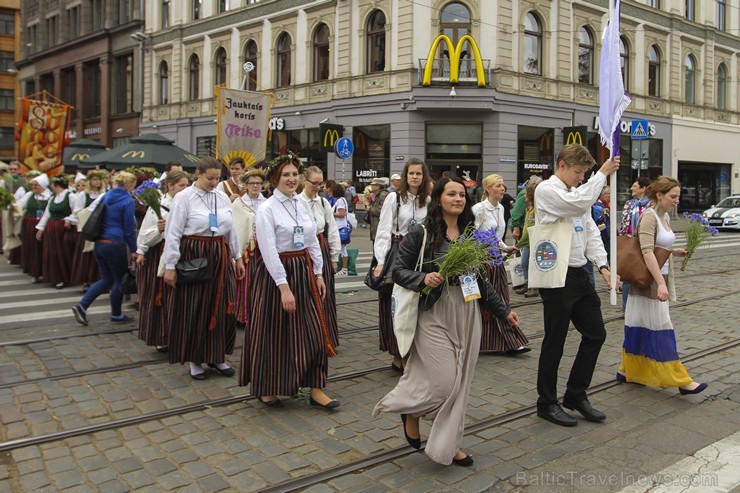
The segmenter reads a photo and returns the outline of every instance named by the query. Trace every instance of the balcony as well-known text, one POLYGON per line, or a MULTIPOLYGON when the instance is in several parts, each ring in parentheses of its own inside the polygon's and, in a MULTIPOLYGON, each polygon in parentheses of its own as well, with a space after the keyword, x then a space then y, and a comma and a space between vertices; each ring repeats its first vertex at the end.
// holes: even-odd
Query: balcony
MULTIPOLYGON (((475 59, 470 57, 462 57, 459 61, 459 80, 457 85, 464 86, 474 86, 478 85, 478 72, 475 59)), ((450 85, 450 59, 432 59, 431 85, 450 85)), ((485 87, 491 87, 491 80, 490 59, 481 59, 483 70, 482 76, 485 81, 485 87)), ((428 59, 419 59, 418 85, 423 85, 424 72, 429 61, 428 59)))

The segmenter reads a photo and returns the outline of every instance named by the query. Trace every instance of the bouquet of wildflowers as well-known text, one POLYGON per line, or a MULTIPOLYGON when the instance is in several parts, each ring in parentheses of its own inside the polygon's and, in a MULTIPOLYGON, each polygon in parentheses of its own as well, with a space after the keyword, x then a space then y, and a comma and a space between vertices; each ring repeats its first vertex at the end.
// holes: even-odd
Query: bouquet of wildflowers
POLYGON ((689 260, 697 248, 707 240, 711 236, 715 236, 719 234, 718 229, 709 225, 708 220, 704 218, 698 213, 689 214, 684 212, 683 217, 689 219, 689 225, 686 231, 686 248, 687 252, 683 259, 681 267, 681 271, 685 271, 689 260))
POLYGON ((151 180, 146 180, 133 191, 133 195, 136 199, 150 207, 154 212, 159 220, 162 220, 161 207, 161 194, 158 184, 151 180))
MULTIPOLYGON (((439 267, 439 272, 448 282, 451 277, 464 275, 473 273, 482 275, 487 265, 496 266, 502 264, 504 260, 499 249, 499 240, 494 230, 478 230, 469 225, 458 238, 450 244, 449 252, 440 262, 434 261, 439 267)), ((421 292, 428 295, 433 289, 427 285, 421 292)))
POLYGON ((0 186, 0 210, 7 210, 11 207, 15 200, 14 195, 4 187, 0 186))

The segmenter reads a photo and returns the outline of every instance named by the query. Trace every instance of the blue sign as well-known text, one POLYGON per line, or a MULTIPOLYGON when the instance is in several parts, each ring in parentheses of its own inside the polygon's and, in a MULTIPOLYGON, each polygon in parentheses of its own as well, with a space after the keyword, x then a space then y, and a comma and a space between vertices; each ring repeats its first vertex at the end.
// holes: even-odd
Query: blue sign
POLYGON ((354 151, 354 146, 352 142, 349 138, 343 137, 336 141, 335 146, 335 152, 337 156, 343 159, 346 159, 351 157, 354 151))
POLYGON ((631 138, 635 140, 648 139, 649 133, 649 122, 646 120, 633 120, 631 128, 631 138))

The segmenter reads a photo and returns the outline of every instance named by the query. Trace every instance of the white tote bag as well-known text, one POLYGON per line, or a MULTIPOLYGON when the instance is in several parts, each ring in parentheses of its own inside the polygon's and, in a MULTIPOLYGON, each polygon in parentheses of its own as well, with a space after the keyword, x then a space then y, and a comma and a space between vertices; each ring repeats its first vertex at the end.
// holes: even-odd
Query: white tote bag
MULTIPOLYGON (((420 293, 403 287, 398 284, 394 284, 391 300, 391 309, 393 320, 394 333, 396 337, 399 351, 401 357, 405 357, 409 351, 414 338, 418 318, 420 293)), ((424 232, 422 244, 415 270, 420 271, 422 266, 427 234, 426 228, 422 226, 424 232)))
POLYGON ((559 222, 551 224, 529 226, 530 256, 529 260, 528 283, 529 288, 560 288, 564 286, 567 274, 573 227, 571 222, 559 222))
POLYGON ((507 260, 505 267, 509 274, 512 286, 516 287, 525 284, 524 274, 523 272, 522 263, 529 260, 518 257, 512 257, 507 260))

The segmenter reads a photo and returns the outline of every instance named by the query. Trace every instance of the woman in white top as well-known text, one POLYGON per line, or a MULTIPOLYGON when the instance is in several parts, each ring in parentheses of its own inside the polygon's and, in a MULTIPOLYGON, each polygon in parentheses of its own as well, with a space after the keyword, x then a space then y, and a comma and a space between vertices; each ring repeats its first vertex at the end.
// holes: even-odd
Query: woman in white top
POLYGON ((304 173, 303 178, 304 190, 299 196, 308 203, 317 225, 317 235, 321 249, 323 264, 323 274, 327 292, 324 304, 325 315, 332 339, 332 343, 335 348, 339 345, 338 336, 338 325, 335 286, 335 271, 341 248, 342 247, 332 207, 325 198, 321 197, 318 192, 323 186, 323 173, 321 169, 315 166, 310 166, 304 173))
POLYGON ((218 184, 217 189, 218 190, 226 194, 232 202, 243 196, 246 192, 241 183, 241 178, 244 173, 245 164, 243 159, 240 157, 234 157, 229 162, 230 178, 218 184))
MULTIPOLYGON (((481 351, 504 352, 511 355, 529 352, 531 349, 527 347, 528 340, 519 327, 512 324, 505 319, 498 318, 486 310, 483 317, 483 330, 481 340, 481 351)), ((495 230, 496 234, 499 239, 503 238, 506 227, 504 216, 504 207, 500 202, 506 192, 506 188, 502 177, 497 174, 491 174, 484 178, 483 182, 484 192, 483 200, 472 207, 475 218, 475 228, 482 230, 495 230)), ((503 264, 487 267, 487 275, 488 279, 501 299, 508 305, 510 301, 508 283, 505 268, 503 264)), ((512 253, 517 249, 507 246, 501 239, 498 246, 502 253, 512 253)))
MULTIPOLYGON (((401 177, 400 189, 389 194, 383 203, 374 244, 374 256, 377 263, 373 273, 377 277, 390 277, 392 264, 401 241, 411 225, 420 224, 426 217, 432 182, 428 169, 424 161, 418 158, 412 158, 405 164, 401 177)), ((403 361, 399 353, 396 339, 393 330, 391 307, 392 284, 387 284, 379 293, 379 329, 380 349, 393 356, 391 368, 399 373, 403 373, 403 361)))
MULTIPOLYGON (((72 269, 72 282, 85 284, 83 290, 89 288, 90 285, 100 279, 100 275, 93 251, 83 252, 85 244, 84 237, 78 233, 76 244, 73 264, 72 269)), ((104 184, 100 172, 96 170, 90 170, 85 181, 85 187, 83 191, 79 192, 75 195, 73 208, 74 224, 77 224, 79 220, 78 216, 81 211, 89 207, 99 196, 105 192, 104 184)))
POLYGON ((43 214, 53 193, 48 189, 49 179, 46 174, 37 175, 32 178, 27 174, 30 190, 19 199, 19 203, 24 211, 21 229, 21 265, 24 273, 32 277, 32 283, 38 283, 42 275, 42 263, 43 243, 36 238, 36 226, 43 214))
MULTIPOLYGON (((345 197, 345 190, 342 184, 335 183, 328 192, 329 196, 334 198, 334 202, 332 212, 334 218, 338 229, 350 227, 347 217, 348 207, 348 203, 345 197)), ((335 274, 338 276, 348 276, 348 263, 349 259, 347 249, 347 245, 350 243, 349 236, 346 241, 342 241, 340 236, 340 244, 341 246, 340 253, 342 257, 342 268, 335 274)))
POLYGON ((44 281, 53 285, 58 289, 62 289, 71 282, 71 275, 75 238, 72 232, 72 223, 77 221, 72 214, 72 203, 73 195, 67 187, 68 181, 64 175, 55 177, 51 181, 50 188, 54 196, 48 203, 46 209, 37 226, 36 240, 43 240, 43 275, 44 281))
POLYGON ((299 198, 296 191, 302 166, 297 156, 290 154, 275 159, 268 167, 267 176, 273 189, 273 194, 258 211, 256 224, 257 246, 249 298, 251 315, 242 353, 240 385, 251 384, 251 391, 265 405, 271 407, 283 407, 277 396, 294 396, 301 387, 310 387, 310 405, 328 410, 339 408, 339 402, 328 397, 323 390, 327 382, 328 356, 334 356, 335 352, 323 312, 323 301, 327 293, 322 274, 323 263, 319 242, 316 235, 316 223, 307 203, 299 198))
POLYGON ((174 197, 165 226, 164 261, 165 265, 164 282, 172 288, 167 294, 166 308, 170 324, 169 363, 190 363, 189 375, 194 379, 202 380, 207 377, 201 364, 206 363, 224 376, 232 376, 236 372, 225 363, 225 355, 233 353, 236 334, 235 303, 235 280, 244 277, 245 269, 232 219, 232 208, 228 197, 215 189, 220 177, 221 163, 214 158, 206 157, 200 159, 196 172, 196 183, 174 197), (190 261, 204 257, 212 268, 214 276, 211 281, 192 284, 177 284, 176 264, 180 261, 190 261))
POLYGON ((155 346, 158 351, 163 352, 167 350, 169 334, 168 325, 165 321, 166 312, 162 309, 164 289, 163 282, 157 275, 164 244, 163 244, 166 219, 174 197, 189 186, 189 176, 182 171, 172 170, 167 175, 163 182, 164 195, 160 201, 162 220, 159 219, 153 209, 149 208, 143 220, 137 239, 136 263, 138 267, 137 278, 137 292, 139 299, 139 328, 138 337, 149 346, 155 346))

